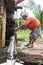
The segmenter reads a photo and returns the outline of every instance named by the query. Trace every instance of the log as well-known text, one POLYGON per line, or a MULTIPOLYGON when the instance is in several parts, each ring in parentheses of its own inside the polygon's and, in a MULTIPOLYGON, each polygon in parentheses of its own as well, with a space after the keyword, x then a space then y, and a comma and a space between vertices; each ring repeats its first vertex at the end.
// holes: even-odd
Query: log
POLYGON ((16 56, 18 60, 19 59, 21 61, 29 63, 31 62, 32 63, 43 63, 43 44, 37 44, 37 47, 29 48, 21 49, 21 52, 18 52, 16 56))

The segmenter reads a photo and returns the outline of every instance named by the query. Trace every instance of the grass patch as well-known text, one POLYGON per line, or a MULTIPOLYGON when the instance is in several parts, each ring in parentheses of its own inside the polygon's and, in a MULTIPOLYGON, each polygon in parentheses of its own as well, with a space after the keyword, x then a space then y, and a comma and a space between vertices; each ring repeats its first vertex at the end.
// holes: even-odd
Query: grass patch
MULTIPOLYGON (((30 30, 26 29, 22 30, 20 30, 16 32, 17 34, 17 38, 26 39, 28 39, 30 32, 30 30)), ((43 42, 43 30, 42 32, 41 30, 42 38, 38 39, 37 38, 37 42, 40 42, 38 43, 43 42)))
POLYGON ((27 29, 23 29, 25 30, 20 30, 16 32, 17 34, 17 38, 21 38, 25 39, 29 37, 29 35, 30 31, 27 29))
POLYGON ((20 43, 16 43, 16 45, 18 48, 21 44, 20 43))

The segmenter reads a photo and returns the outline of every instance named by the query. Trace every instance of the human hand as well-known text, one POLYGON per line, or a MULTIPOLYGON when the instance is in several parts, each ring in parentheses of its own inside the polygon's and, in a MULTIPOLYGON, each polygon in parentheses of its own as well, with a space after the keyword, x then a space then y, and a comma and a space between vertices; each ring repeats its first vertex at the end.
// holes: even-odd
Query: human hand
POLYGON ((14 29, 15 33, 18 29, 18 27, 14 28, 14 29))

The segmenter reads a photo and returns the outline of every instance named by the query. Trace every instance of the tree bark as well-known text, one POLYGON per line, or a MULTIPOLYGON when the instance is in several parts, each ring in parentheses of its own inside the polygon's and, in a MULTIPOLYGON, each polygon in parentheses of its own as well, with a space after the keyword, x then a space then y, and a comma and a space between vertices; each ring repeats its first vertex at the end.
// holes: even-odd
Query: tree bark
POLYGON ((15 5, 23 1, 25 0, 15 0, 15 5))

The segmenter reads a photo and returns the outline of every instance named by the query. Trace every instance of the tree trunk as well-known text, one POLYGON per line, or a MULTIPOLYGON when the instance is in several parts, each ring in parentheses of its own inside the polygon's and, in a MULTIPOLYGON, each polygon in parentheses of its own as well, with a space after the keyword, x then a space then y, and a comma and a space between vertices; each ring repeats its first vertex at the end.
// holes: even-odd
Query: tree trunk
POLYGON ((15 0, 15 5, 23 1, 25 0, 15 0))

